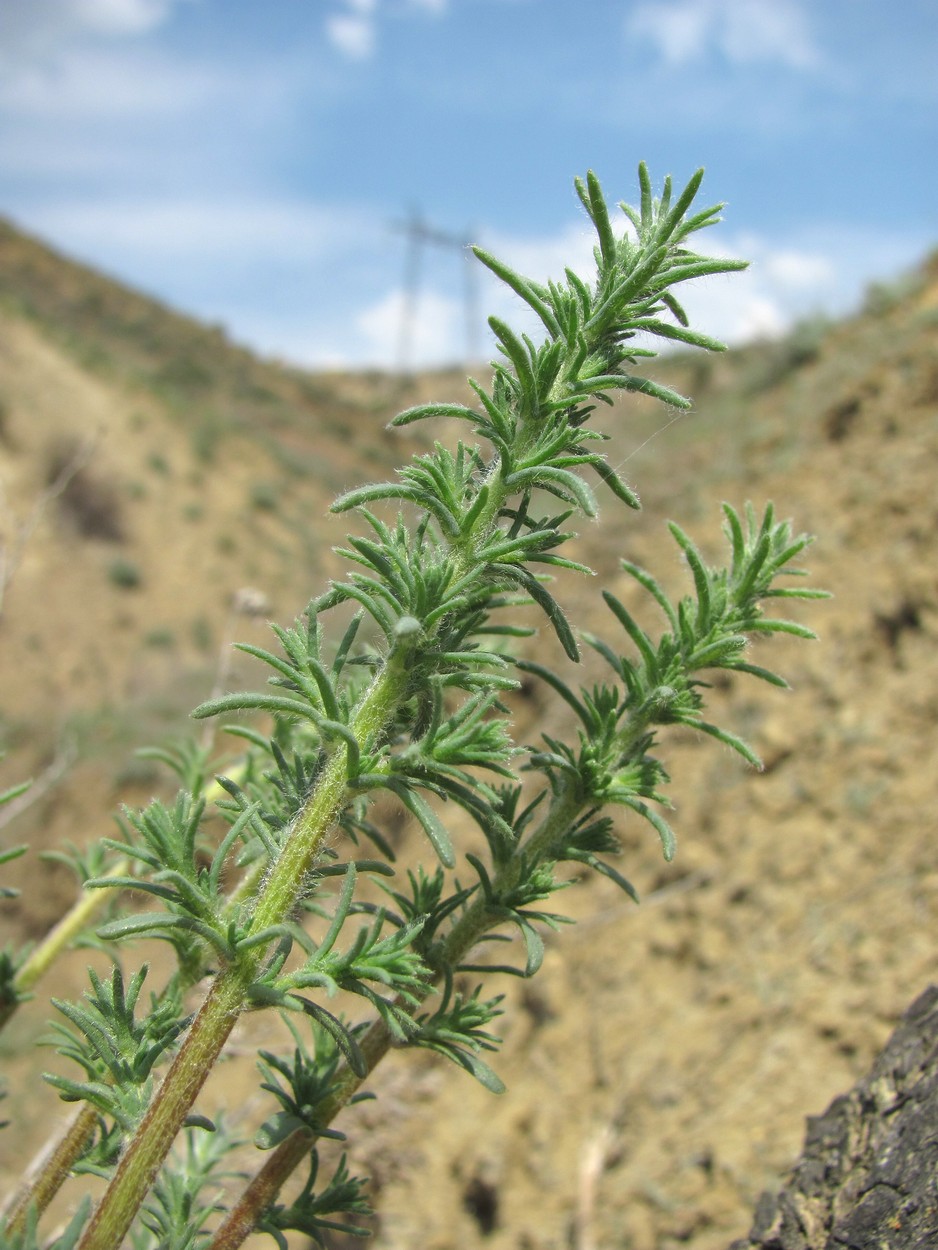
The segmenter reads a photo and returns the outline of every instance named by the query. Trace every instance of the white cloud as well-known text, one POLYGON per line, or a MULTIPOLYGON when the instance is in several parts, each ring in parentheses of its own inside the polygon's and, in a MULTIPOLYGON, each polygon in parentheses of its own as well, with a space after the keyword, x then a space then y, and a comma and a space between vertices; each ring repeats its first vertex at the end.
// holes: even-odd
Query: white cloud
POLYGON ((756 338, 779 336, 805 317, 846 315, 858 306, 869 283, 892 276, 917 263, 927 252, 931 239, 853 227, 846 224, 806 227, 799 236, 783 239, 751 234, 733 236, 714 233, 710 240, 701 240, 701 251, 748 259, 751 267, 742 272, 693 281, 679 296, 694 325, 734 346, 756 338))
POLYGON ((133 35, 144 33, 158 26, 166 19, 176 0, 72 0, 63 7, 71 9, 79 22, 90 30, 106 34, 133 35))
POLYGON ((325 28, 327 39, 345 56, 354 60, 364 60, 370 58, 375 51, 377 35, 375 22, 378 0, 342 0, 345 11, 327 18, 325 28))
POLYGON ((54 239, 83 256, 99 256, 106 247, 111 255, 130 259, 144 255, 155 268, 174 264, 202 272, 208 278, 247 257, 256 265, 316 262, 354 251, 372 226, 370 215, 347 208, 329 208, 306 202, 272 199, 239 200, 229 197, 217 199, 163 199, 157 202, 118 199, 80 202, 47 201, 29 213, 30 229, 54 239))
POLYGON ((365 60, 373 55, 376 43, 376 34, 373 20, 367 15, 352 13, 330 17, 326 24, 326 33, 329 40, 344 55, 355 60, 365 60))
MULTIPOLYGON (((339 0, 345 10, 326 18, 325 31, 330 43, 342 54, 352 60, 367 60, 373 56, 377 48, 379 9, 382 0, 339 0)), ((450 0, 406 0, 406 9, 402 11, 440 16, 446 12, 450 0)), ((392 10, 392 14, 399 16, 402 10, 392 10)))
POLYGON ((355 327, 361 335, 360 347, 366 359, 386 367, 411 366, 419 362, 420 366, 450 364, 465 357, 464 308, 458 299, 432 291, 422 291, 414 308, 410 309, 403 291, 394 289, 359 313, 355 320, 355 327))
POLYGON ((44 57, 77 38, 88 37, 126 38, 147 34, 165 22, 177 5, 192 0, 5 0, 0 6, 0 59, 5 63, 22 66, 25 58, 44 57))
POLYGON ((817 290, 829 286, 836 281, 836 272, 833 264, 829 257, 791 249, 783 249, 765 258, 764 266, 765 271, 770 280, 781 288, 793 292, 817 290))
POLYGON ((817 67, 822 59, 812 35, 806 14, 796 0, 676 0, 647 0, 635 7, 627 20, 626 33, 652 42, 668 65, 680 66, 704 60, 715 54, 734 64, 776 63, 803 70, 817 67))
MULTIPOLYGON (((67 129, 76 122, 98 118, 124 120, 142 115, 186 115, 213 96, 222 84, 222 76, 210 69, 141 53, 80 50, 74 49, 41 63, 29 62, 8 69, 0 80, 0 106, 20 117, 53 122, 67 129)), ((43 134, 54 141, 55 130, 43 134)))

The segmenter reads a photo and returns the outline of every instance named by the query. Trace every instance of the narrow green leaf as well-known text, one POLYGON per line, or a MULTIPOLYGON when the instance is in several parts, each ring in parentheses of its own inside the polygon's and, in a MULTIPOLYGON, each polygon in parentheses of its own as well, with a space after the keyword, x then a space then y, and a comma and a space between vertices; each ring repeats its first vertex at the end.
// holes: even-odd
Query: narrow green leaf
POLYGON ((639 650, 650 676, 657 672, 657 655, 649 637, 640 627, 622 603, 610 591, 603 591, 603 598, 613 613, 626 630, 639 650))
POLYGON ((332 950, 351 909, 357 877, 357 870, 355 865, 352 861, 346 869, 345 878, 332 920, 328 930, 316 950, 316 960, 321 961, 332 950))
POLYGON ((668 862, 672 862, 676 849, 676 840, 673 831, 665 820, 652 808, 640 800, 632 798, 623 801, 650 823, 659 835, 664 859, 668 862))
POLYGON ((516 917, 516 921, 523 937, 526 950, 525 976, 530 977, 536 974, 542 965, 545 949, 543 940, 532 924, 522 917, 516 917))
POLYGON ((634 886, 626 878, 607 862, 590 853, 569 856, 586 864, 612 881, 621 889, 636 903, 640 902, 639 896, 634 886))
POLYGON ((616 244, 605 201, 598 179, 591 169, 587 174, 586 182, 590 208, 590 215, 594 223, 599 240, 602 259, 606 266, 614 265, 616 258, 616 244))
POLYGON ((309 1128, 305 1121, 293 1113, 284 1110, 273 1114, 257 1131, 254 1137, 254 1145, 261 1150, 269 1150, 277 1146, 295 1132, 300 1131, 310 1132, 309 1128))
POLYGON ((692 727, 701 731, 730 747, 739 754, 750 764, 760 772, 764 767, 760 758, 749 746, 745 741, 734 734, 710 723, 690 718, 686 723, 692 727))
POLYGON ((770 684, 782 689, 790 689, 789 683, 781 676, 760 666, 740 661, 736 661, 723 666, 730 671, 746 673, 765 681, 770 684))
POLYGON ((477 258, 534 310, 551 336, 556 338, 560 336, 560 326, 554 313, 547 302, 535 290, 531 282, 517 273, 502 262, 478 246, 473 246, 471 250, 477 258))
POLYGON ((500 569, 501 576, 509 576, 523 587, 535 602, 546 614, 565 652, 570 660, 579 661, 579 649, 572 631, 559 605, 547 589, 525 568, 503 565, 500 569))
POLYGON ((687 329, 682 326, 675 326, 655 318, 639 318, 633 324, 634 328, 643 330, 656 336, 679 342, 714 352, 722 352, 726 350, 726 345, 719 340, 693 330, 687 329))
POLYGON ((526 396, 530 397, 535 393, 536 385, 529 354, 523 343, 509 326, 498 317, 491 316, 488 323, 496 336, 504 352, 514 367, 518 380, 522 387, 526 396))
POLYGON ((680 546, 691 569, 694 581, 698 604, 697 621, 698 634, 704 635, 710 629, 712 622, 710 579, 699 552, 689 536, 674 522, 668 522, 670 532, 680 546))
POLYGON ((368 1075, 368 1065, 363 1053, 355 1038, 339 1019, 317 1003, 295 995, 295 999, 299 1002, 304 1012, 314 1018, 323 1029, 329 1033, 344 1056, 354 1074, 361 1079, 368 1075))
POLYGON ((313 710, 309 704, 299 699, 265 693, 240 692, 209 700, 195 708, 190 715, 195 719, 202 719, 230 712, 253 710, 258 710, 289 715, 306 719, 313 719, 313 710))
POLYGON ((554 689, 575 712, 578 717, 587 728, 591 728, 591 719, 584 705, 576 696, 567 684, 551 670, 535 661, 521 659, 516 662, 516 667, 522 671, 534 674, 554 689))
MULTIPOLYGON (((19 783, 0 793, 0 805, 4 804, 14 799, 28 790, 32 783, 32 779, 19 783)), ((0 856, 0 862, 5 862, 10 859, 16 857, 16 853, 21 853, 27 848, 19 848, 17 852, 5 852, 2 858, 0 856)))
POLYGON ((196 1128, 213 1133, 217 1131, 217 1126, 209 1117, 196 1113, 191 1113, 185 1117, 183 1124, 183 1128, 196 1128))
MULTIPOLYGON (((704 170, 701 166, 695 171, 675 204, 659 227, 659 237, 668 238, 680 224, 687 210, 695 198, 704 176, 704 170)), ((665 203, 664 195, 662 201, 662 208, 665 203)))
POLYGON ((726 520, 724 530, 731 540, 732 554, 732 576, 734 580, 740 575, 745 559, 745 540, 741 523, 738 513, 729 503, 723 502, 722 507, 726 520))
POLYGON ((685 327, 689 327, 689 319, 686 312, 682 306, 670 292, 666 291, 662 291, 661 296, 662 300, 675 317, 679 324, 685 327))
POLYGON ((748 632, 771 633, 783 633, 810 640, 817 640, 817 634, 809 628, 796 622, 774 618, 767 618, 746 623, 746 628, 748 632))
POLYGON ((623 374, 617 375, 620 379, 618 384, 620 388, 633 392, 645 394, 662 402, 669 406, 686 411, 692 407, 692 401, 670 388, 647 378, 623 374))
POLYGON ((470 1050, 457 1047, 441 1047, 432 1047, 466 1070, 490 1092, 497 1095, 502 1094, 506 1091, 506 1086, 490 1066, 477 1055, 470 1050))
POLYGON ((361 613, 356 613, 350 621, 337 650, 332 667, 333 678, 338 678, 344 667, 349 652, 354 641, 363 618, 361 613))
MULTIPOLYGON (((825 590, 810 588, 801 588, 792 587, 788 588, 771 588, 762 593, 761 598, 784 598, 810 600, 823 600, 833 598, 832 593, 825 590)), ((795 570, 784 570, 790 575, 796 572, 795 570)))
POLYGON ((477 422, 480 418, 480 413, 461 404, 443 403, 431 403, 412 407, 403 411, 393 418, 389 425, 396 427, 401 427, 422 420, 434 418, 457 418, 477 422))
POLYGON ((617 655, 605 642, 594 635, 581 630, 581 636, 586 643, 600 654, 620 677, 625 678, 625 672, 622 658, 617 655))
POLYGON ((642 225, 647 228, 651 226, 653 219, 653 197, 651 179, 646 163, 641 161, 638 168, 638 172, 641 196, 640 204, 642 225))
POLYGON ((410 787, 403 784, 391 787, 403 803, 418 820, 428 837, 444 867, 452 868, 455 864, 455 856, 448 832, 431 807, 410 787))
POLYGON ((630 576, 652 595, 667 618, 673 632, 677 634, 679 627, 677 613, 667 597, 663 589, 654 577, 643 568, 626 559, 621 559, 621 566, 630 576))
POLYGON ((598 457, 590 462, 594 470, 604 483, 613 493, 619 499, 629 507, 635 510, 641 510, 641 505, 638 495, 627 486, 608 462, 603 457, 598 457))

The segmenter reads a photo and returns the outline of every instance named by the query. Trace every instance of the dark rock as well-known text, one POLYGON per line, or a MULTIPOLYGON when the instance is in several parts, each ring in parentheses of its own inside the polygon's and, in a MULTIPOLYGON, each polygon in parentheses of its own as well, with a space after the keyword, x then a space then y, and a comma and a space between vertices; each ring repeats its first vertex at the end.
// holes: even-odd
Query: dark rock
POLYGON ((836 1099, 822 1116, 809 1118, 803 1153, 781 1193, 760 1198, 749 1238, 736 1241, 729 1250, 938 1250, 938 986, 930 987, 911 1005, 869 1074, 847 1094, 836 1099))

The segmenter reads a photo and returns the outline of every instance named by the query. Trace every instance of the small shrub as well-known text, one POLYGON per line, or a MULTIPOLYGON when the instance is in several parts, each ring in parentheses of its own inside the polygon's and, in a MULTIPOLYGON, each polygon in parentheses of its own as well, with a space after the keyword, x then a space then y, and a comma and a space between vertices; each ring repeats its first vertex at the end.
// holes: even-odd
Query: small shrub
POLYGON ((225 434, 223 425, 217 418, 210 414, 206 414, 192 427, 191 442, 193 454, 196 460, 205 465, 213 464, 217 455, 218 447, 225 434))
POLYGON ((210 624, 204 616, 200 616, 191 621, 190 632, 193 644, 200 652, 206 653, 212 651, 215 645, 214 633, 210 624))
POLYGON ((142 576, 139 566, 131 560, 123 557, 119 557, 112 561, 108 568, 108 578, 112 585, 124 590, 137 589, 142 583, 142 576))
MULTIPOLYGON (((123 504, 117 485, 112 479, 106 478, 91 465, 85 464, 72 474, 58 497, 59 511, 83 538, 119 543, 125 540, 123 504)), ((84 454, 78 442, 70 440, 58 444, 48 453, 45 477, 50 487, 84 454)))
POLYGON ((748 389, 750 394, 756 394, 773 389, 778 386, 792 373, 812 363, 818 358, 824 338, 830 327, 830 322, 824 316, 816 315, 800 321, 782 338, 763 347, 758 357, 748 389))
POLYGON ((181 352, 159 366, 152 378, 152 384, 160 391, 176 402, 191 402, 195 397, 200 396, 211 387, 213 380, 212 374, 202 361, 195 357, 181 352))
POLYGON ((170 628, 166 627, 151 629, 144 636, 144 644, 149 647, 161 649, 169 649, 174 647, 176 643, 175 634, 170 628))
POLYGON ((279 501, 279 490, 274 484, 267 482, 257 482, 252 484, 250 492, 250 501, 253 508, 260 511, 267 511, 272 512, 277 510, 279 501))

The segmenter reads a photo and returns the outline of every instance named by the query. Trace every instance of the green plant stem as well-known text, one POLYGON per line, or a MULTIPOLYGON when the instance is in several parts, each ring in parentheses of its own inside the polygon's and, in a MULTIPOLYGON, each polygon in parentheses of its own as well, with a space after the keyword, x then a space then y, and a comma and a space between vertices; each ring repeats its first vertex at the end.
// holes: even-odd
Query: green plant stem
MULTIPOLYGON (((308 1155, 318 1138, 312 1130, 298 1130, 282 1142, 271 1152, 262 1168, 257 1172, 215 1233, 209 1250, 236 1250, 255 1229, 262 1212, 275 1202, 283 1185, 308 1155)), ((330 1124, 351 1099, 392 1046, 392 1035, 382 1019, 376 1019, 359 1042, 366 1072, 358 1077, 348 1066, 341 1069, 330 1097, 321 1106, 321 1122, 323 1129, 330 1124)))
MULTIPOLYGON (((65 949, 88 928, 98 913, 112 899, 106 890, 83 890, 77 901, 31 953, 18 971, 14 981, 14 986, 17 993, 25 996, 31 991, 65 949)), ((108 871, 106 877, 118 877, 126 875, 129 869, 129 861, 121 860, 108 871)), ((16 1010, 16 1002, 9 1005, 0 1018, 0 1028, 16 1010)))
POLYGON ((58 1138, 38 1167, 34 1179, 28 1179, 14 1194, 6 1213, 5 1233, 12 1238, 24 1230, 29 1210, 33 1209, 37 1216, 44 1212, 68 1177, 71 1169, 94 1130, 97 1114, 93 1105, 85 1103, 69 1122, 64 1133, 58 1138))
POLYGON ((276 1200, 282 1186, 307 1156, 318 1138, 311 1130, 297 1130, 272 1151, 264 1165, 255 1175, 212 1238, 209 1250, 237 1250, 255 1230, 259 1213, 269 1208, 276 1200))
MULTIPOLYGON (((19 998, 0 1007, 0 1031, 17 1010, 19 1004, 34 988, 64 951, 90 927, 101 910, 113 900, 113 893, 103 889, 87 890, 83 888, 77 900, 34 949, 18 970, 13 983, 14 989, 19 998)), ((131 869, 130 861, 121 858, 104 875, 104 879, 125 877, 131 869)), ((220 797, 225 793, 217 781, 213 780, 205 789, 205 797, 207 801, 220 797)), ((244 766, 241 762, 227 774, 236 781, 243 772, 244 766)))
MULTIPOLYGON (((554 798, 544 819, 532 834, 494 874, 493 888, 496 895, 505 894, 517 886, 521 878, 522 869, 554 858, 557 844, 583 810, 586 804, 575 785, 564 786, 554 798)), ((443 943, 441 958, 442 966, 455 969, 491 926, 492 915, 485 897, 480 891, 454 924, 443 943)))
MULTIPOLYGON (((262 1212, 275 1201, 283 1185, 307 1156, 319 1136, 311 1130, 298 1130, 277 1146, 251 1181, 214 1235, 209 1250, 236 1250, 255 1229, 262 1212)), ((510 890, 520 879, 522 853, 530 864, 531 857, 549 858, 551 851, 586 805, 572 786, 556 796, 546 816, 523 850, 519 849, 497 872, 493 882, 496 892, 510 890)), ((355 1095, 393 1045, 393 1035, 384 1020, 378 1017, 360 1040, 365 1071, 359 1076, 345 1064, 339 1071, 329 1097, 317 1109, 317 1119, 323 1129, 329 1126, 355 1095)), ((492 914, 484 897, 479 895, 449 931, 442 945, 441 967, 456 968, 492 925, 492 914)), ((410 1004, 411 1011, 431 996, 442 977, 439 970, 410 1004)))
MULTIPOLYGON (((92 1104, 85 1104, 65 1127, 51 1149, 33 1170, 32 1179, 24 1183, 14 1195, 6 1210, 7 1228, 12 1233, 22 1231, 30 1207, 40 1217, 64 1184, 94 1131, 98 1113, 92 1104)), ((111 899, 106 890, 85 890, 74 906, 50 932, 21 968, 14 983, 16 990, 24 994, 34 986, 68 945, 88 927, 100 910, 111 899)), ((105 877, 124 877, 130 869, 129 861, 121 859, 109 870, 105 877)), ((214 779, 205 789, 205 799, 217 798, 226 793, 214 779)), ((13 1002, 0 1018, 0 1028, 13 1013, 18 1004, 13 1002)), ((244 772, 244 764, 238 764, 230 775, 236 778, 244 772)), ((256 887, 258 875, 255 870, 247 875, 256 887)), ((229 900, 235 905, 241 896, 236 892, 229 900)))
MULTIPOLYGON (((263 948, 254 947, 219 975, 123 1157, 82 1239, 81 1250, 115 1250, 120 1244, 240 1014, 248 1004, 250 987, 263 961, 263 948)), ((335 749, 259 895, 253 916, 253 930, 259 932, 288 920, 305 890, 308 877, 347 797, 347 747, 335 749)), ((358 742, 372 744, 393 715, 407 685, 406 653, 394 652, 361 700, 351 728, 358 742)))
POLYGON ((244 1006, 248 983, 240 967, 231 968, 217 979, 202 1006, 132 1142, 121 1159, 110 1185, 95 1212, 81 1242, 82 1250, 109 1250, 120 1245, 141 1203, 168 1153, 212 1067, 219 1056, 244 1006))

